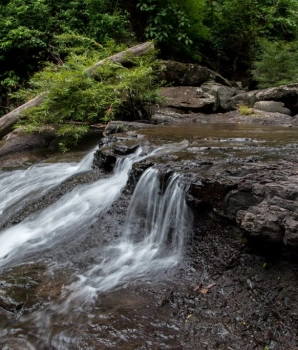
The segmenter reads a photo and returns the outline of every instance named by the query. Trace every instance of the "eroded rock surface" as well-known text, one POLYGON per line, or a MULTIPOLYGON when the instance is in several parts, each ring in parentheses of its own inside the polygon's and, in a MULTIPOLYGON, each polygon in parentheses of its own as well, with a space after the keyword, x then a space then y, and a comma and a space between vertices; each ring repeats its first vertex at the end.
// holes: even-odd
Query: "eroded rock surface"
POLYGON ((166 99, 163 104, 167 107, 174 108, 188 112, 210 112, 214 110, 215 101, 215 97, 209 94, 204 92, 200 87, 196 87, 177 86, 179 87, 167 87, 163 88, 161 93, 166 99))

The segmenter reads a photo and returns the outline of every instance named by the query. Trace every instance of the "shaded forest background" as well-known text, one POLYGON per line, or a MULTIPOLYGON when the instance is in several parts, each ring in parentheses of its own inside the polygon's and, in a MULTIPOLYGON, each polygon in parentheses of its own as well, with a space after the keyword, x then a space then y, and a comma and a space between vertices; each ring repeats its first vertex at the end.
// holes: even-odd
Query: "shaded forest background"
POLYGON ((96 61, 96 51, 99 58, 124 48, 146 40, 154 40, 158 49, 158 57, 165 59, 173 59, 185 62, 199 63, 213 69, 232 81, 241 81, 248 87, 264 87, 294 82, 298 80, 298 50, 297 39, 298 17, 298 1, 291 0, 148 0, 2 0, 0 6, 0 115, 5 114, 20 102, 16 93, 21 88, 28 88, 28 82, 35 72, 39 72, 50 64, 53 73, 53 66, 62 66, 71 57, 74 66, 74 55, 83 56, 91 62, 90 57, 96 61))

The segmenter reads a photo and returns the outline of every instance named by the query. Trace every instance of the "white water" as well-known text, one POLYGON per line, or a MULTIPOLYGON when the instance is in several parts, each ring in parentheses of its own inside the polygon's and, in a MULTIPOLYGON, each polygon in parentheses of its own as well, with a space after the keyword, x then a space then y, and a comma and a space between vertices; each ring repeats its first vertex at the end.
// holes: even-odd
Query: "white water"
MULTIPOLYGON (((52 302, 46 301, 46 307, 22 317, 21 325, 29 325, 35 330, 33 340, 37 347, 27 341, 28 349, 43 348, 66 349, 76 345, 77 332, 84 325, 76 322, 76 317, 87 316, 90 309, 94 306, 93 302, 99 291, 107 291, 119 285, 125 284, 167 271, 177 265, 181 259, 186 238, 192 223, 192 218, 185 201, 187 186, 176 173, 169 179, 166 185, 161 183, 157 169, 150 168, 143 174, 136 187, 129 206, 122 236, 118 241, 104 249, 98 247, 98 255, 102 258, 102 262, 83 273, 74 284, 65 287, 59 299, 52 302)), ((27 219, 15 226, 0 232, 0 265, 12 266, 13 264, 23 262, 30 252, 30 257, 39 257, 38 252, 45 248, 54 249, 57 244, 63 246, 65 240, 73 240, 78 235, 84 235, 84 223, 90 224, 95 220, 100 220, 100 215, 109 208, 120 195, 127 182, 132 164, 151 156, 158 156, 172 152, 178 151, 187 146, 186 142, 180 144, 163 146, 146 156, 141 156, 141 148, 136 153, 118 161, 113 175, 90 184, 79 186, 52 205, 31 218, 27 219)), ((14 329, 2 334, 3 344, 12 344, 14 333, 21 330, 23 326, 19 329, 14 329)), ((27 339, 29 333, 24 333, 20 339, 27 339)))
POLYGON ((10 217, 26 203, 33 199, 42 197, 50 189, 59 184, 72 175, 79 172, 90 170, 93 162, 93 154, 95 150, 93 150, 79 163, 69 163, 43 164, 35 165, 25 170, 18 170, 10 172, 6 172, 0 173, 0 225, 7 221, 10 217))
MULTIPOLYGON (((30 217, 19 224, 0 232, 0 266, 6 265, 12 262, 22 262, 24 257, 30 253, 34 256, 34 252, 39 252, 44 246, 48 250, 58 243, 62 243, 66 240, 75 239, 76 235, 85 234, 79 230, 86 223, 90 224, 97 219, 99 215, 109 208, 112 204, 120 195, 122 190, 126 184, 132 164, 145 158, 151 156, 157 156, 177 151, 187 146, 187 143, 183 142, 176 145, 168 145, 159 148, 147 156, 140 157, 141 149, 139 148, 136 153, 118 161, 113 175, 109 178, 99 180, 93 183, 76 187, 74 190, 65 195, 55 203, 43 210, 34 217, 30 217)), ((18 195, 19 201, 33 191, 33 195, 38 186, 37 181, 33 181, 34 176, 29 175, 31 179, 28 183, 26 175, 20 178, 18 186, 20 194, 18 195)), ((63 179, 72 172, 81 171, 90 165, 90 160, 93 153, 73 169, 73 165, 68 165, 67 175, 63 174, 63 179)), ((51 177, 44 173, 44 179, 48 179, 49 183, 53 185, 61 182, 61 176, 56 182, 51 181, 51 177)), ((42 171, 49 173, 47 165, 42 165, 37 167, 39 175, 42 171)), ((56 165, 57 167, 53 169, 52 177, 59 174, 57 170, 60 165, 56 165)), ((0 188, 2 188, 2 183, 0 179, 0 188)), ((33 173, 37 171, 33 168, 33 173)), ((8 177, 13 177, 13 173, 8 177)), ((7 178, 4 175, 3 180, 7 178)))
POLYGON ((192 215, 185 201, 185 196, 188 186, 179 180, 179 174, 174 174, 169 180, 165 190, 162 194, 158 171, 150 167, 142 176, 138 183, 130 202, 122 237, 117 243, 110 246, 103 252, 107 257, 100 264, 95 266, 82 276, 79 281, 70 286, 75 291, 70 299, 80 296, 85 300, 91 299, 96 296, 98 291, 107 291, 120 284, 122 285, 133 280, 143 278, 148 274, 152 275, 173 267, 179 263, 192 222, 192 215))

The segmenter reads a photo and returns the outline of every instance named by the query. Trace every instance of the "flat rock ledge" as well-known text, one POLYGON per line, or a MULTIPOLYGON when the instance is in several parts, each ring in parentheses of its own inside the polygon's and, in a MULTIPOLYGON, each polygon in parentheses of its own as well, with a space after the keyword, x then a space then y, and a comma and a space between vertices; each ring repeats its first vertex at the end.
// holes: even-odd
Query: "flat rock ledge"
POLYGON ((214 211, 219 215, 235 222, 240 228, 244 230, 247 236, 252 238, 256 238, 264 242, 268 242, 286 246, 297 249, 298 245, 298 180, 297 163, 289 161, 282 161, 278 163, 255 163, 242 165, 242 166, 223 170, 222 172, 207 178, 198 178, 193 182, 189 191, 190 196, 198 203, 200 209, 208 207, 210 211, 214 211))
MULTIPOLYGON (((145 162, 136 164, 133 175, 136 179, 149 166, 157 166, 166 177, 173 171, 183 172, 189 180, 190 186, 188 193, 188 201, 198 217, 207 212, 215 214, 219 217, 230 222, 242 230, 247 237, 281 246, 298 249, 298 159, 266 162, 261 161, 251 162, 249 160, 228 164, 221 160, 210 160, 210 162, 174 161, 156 158, 145 162)), ((95 163, 98 167, 108 170, 112 170, 117 158, 133 152, 141 144, 147 143, 147 147, 151 148, 149 140, 139 139, 135 133, 126 136, 109 136, 102 140, 102 149, 97 152, 95 163)))

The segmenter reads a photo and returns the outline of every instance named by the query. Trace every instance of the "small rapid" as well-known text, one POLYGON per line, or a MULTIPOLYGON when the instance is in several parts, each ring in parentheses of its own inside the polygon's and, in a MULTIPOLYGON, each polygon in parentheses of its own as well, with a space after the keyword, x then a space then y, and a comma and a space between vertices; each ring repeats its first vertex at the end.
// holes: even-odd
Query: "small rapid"
POLYGON ((4 224, 11 216, 19 210, 27 203, 46 194, 53 187, 61 183, 69 177, 77 173, 90 170, 92 166, 95 149, 89 153, 78 163, 39 164, 32 166, 25 170, 17 170, 9 172, 4 172, 0 173, 0 225, 4 224))
POLYGON ((189 185, 182 180, 179 174, 174 173, 163 187, 158 170, 149 167, 144 173, 138 183, 131 199, 126 218, 122 236, 118 242, 107 247, 102 253, 105 257, 101 263, 93 267, 72 286, 76 296, 79 294, 83 296, 84 300, 94 297, 99 291, 107 291, 115 287, 135 280, 139 281, 148 275, 154 275, 174 267, 180 262, 184 247, 192 226, 192 214, 185 200, 185 195, 189 185))
MULTIPOLYGON (((108 178, 101 179, 92 183, 78 186, 70 192, 63 196, 56 202, 45 209, 28 218, 16 225, 0 232, 0 267, 23 262, 26 256, 30 256, 30 259, 36 260, 41 256, 44 249, 49 250, 53 249, 58 244, 64 244, 80 236, 84 235, 84 224, 90 225, 104 213, 120 195, 122 190, 127 182, 130 171, 134 162, 139 161, 151 156, 158 156, 177 151, 186 147, 187 143, 183 142, 175 145, 166 145, 155 150, 147 155, 142 155, 142 150, 140 147, 135 153, 128 156, 117 161, 113 175, 108 178)), ((67 169, 63 175, 55 179, 51 179, 48 165, 43 165, 29 169, 30 176, 26 177, 26 171, 23 172, 18 184, 15 199, 18 197, 20 202, 29 196, 34 196, 37 189, 46 180, 53 186, 67 177, 76 172, 82 171, 91 167, 94 152, 91 152, 81 163, 74 165, 62 166, 67 169), (40 178, 33 179, 35 173, 40 174, 40 178), (42 176, 42 172, 47 173, 42 176)), ((60 165, 56 165, 56 167, 51 168, 56 175, 60 165)), ((9 177, 14 177, 13 172, 9 177)), ((0 181, 1 189, 3 182, 0 181)), ((4 181, 7 179, 4 175, 4 181)))
MULTIPOLYGON (((112 243, 95 247, 98 258, 89 268, 81 269, 68 276, 68 281, 64 280, 55 297, 44 300, 44 304, 32 313, 21 314, 14 325, 0 332, 0 344, 14 348, 26 347, 32 349, 63 349, 76 348, 76 343, 81 341, 80 337, 86 324, 90 324, 93 316, 89 314, 104 293, 109 293, 118 288, 124 288, 129 284, 149 282, 160 278, 171 277, 170 271, 180 263, 192 223, 192 214, 185 201, 185 195, 189 185, 181 175, 174 173, 166 182, 157 169, 149 168, 143 174, 138 182, 131 198, 121 236, 112 243)), ((78 238, 88 234, 88 228, 97 220, 101 220, 102 216, 120 196, 127 183, 132 165, 149 157, 156 157, 182 150, 187 146, 186 142, 175 144, 165 145, 148 154, 143 155, 141 147, 133 154, 117 160, 114 172, 110 177, 101 179, 89 184, 80 185, 62 197, 53 204, 16 225, 0 232, 0 267, 13 267, 21 263, 44 262, 45 252, 54 252, 56 247, 60 249, 78 238)), ((54 283, 50 276, 65 266, 49 264, 47 274, 49 283, 54 283)), ((67 274, 72 270, 66 270, 67 274)))

